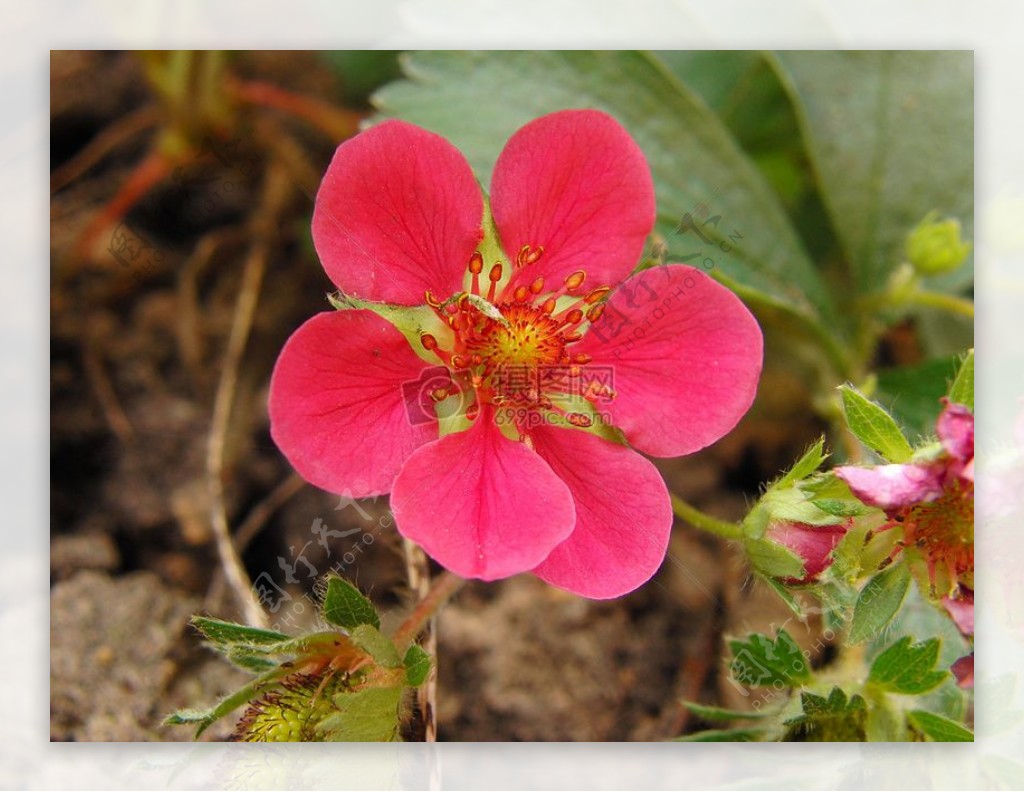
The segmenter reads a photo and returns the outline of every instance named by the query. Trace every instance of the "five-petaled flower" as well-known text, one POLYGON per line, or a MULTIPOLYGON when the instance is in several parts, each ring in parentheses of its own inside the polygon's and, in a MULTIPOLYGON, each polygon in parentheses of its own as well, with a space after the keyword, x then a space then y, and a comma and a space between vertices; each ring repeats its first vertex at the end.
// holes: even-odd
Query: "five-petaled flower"
POLYGON ((973 612, 974 564, 974 415, 967 407, 946 401, 935 428, 942 448, 937 455, 927 456, 919 461, 866 468, 852 466, 838 467, 835 472, 862 502, 883 509, 890 521, 882 527, 886 529, 900 527, 903 535, 894 552, 909 552, 912 560, 923 560, 930 584, 930 595, 937 599, 949 596, 969 603, 973 612))
POLYGON ((393 305, 430 307, 435 330, 408 338, 372 309, 320 313, 298 329, 283 349, 271 380, 271 435, 301 475, 316 486, 358 497, 389 493, 397 529, 445 567, 462 576, 493 580, 530 570, 551 584, 594 599, 620 596, 650 579, 665 557, 672 518, 669 494, 655 466, 638 452, 665 457, 695 452, 731 430, 753 402, 762 361, 762 334, 751 314, 734 294, 690 266, 659 266, 629 277, 654 226, 655 202, 651 175, 641 150, 616 120, 596 110, 565 110, 534 120, 512 135, 495 165, 489 198, 495 233, 488 233, 484 199, 467 161, 447 140, 418 127, 392 119, 340 145, 320 187, 313 219, 313 239, 327 275, 346 296, 393 305), (437 420, 455 408, 457 421, 437 420))

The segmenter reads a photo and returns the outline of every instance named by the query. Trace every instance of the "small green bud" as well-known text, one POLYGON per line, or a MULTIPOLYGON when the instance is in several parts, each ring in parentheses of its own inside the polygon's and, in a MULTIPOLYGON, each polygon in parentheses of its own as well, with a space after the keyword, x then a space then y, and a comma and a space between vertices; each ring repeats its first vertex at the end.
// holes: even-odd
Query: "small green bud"
POLYGON ((953 271, 964 263, 971 250, 971 243, 962 240, 960 222, 954 219, 938 220, 938 213, 932 211, 907 235, 906 254, 913 267, 922 275, 938 275, 953 271))

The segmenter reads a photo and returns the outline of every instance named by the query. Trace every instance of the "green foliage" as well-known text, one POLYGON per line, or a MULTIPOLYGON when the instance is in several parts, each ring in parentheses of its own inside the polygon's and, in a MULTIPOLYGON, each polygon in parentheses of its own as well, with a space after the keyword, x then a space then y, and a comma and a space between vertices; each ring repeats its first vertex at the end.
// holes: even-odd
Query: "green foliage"
POLYGON ((896 563, 876 575, 863 587, 856 602, 848 637, 852 644, 877 639, 896 615, 906 596, 910 586, 911 576, 908 567, 902 563, 896 563))
POLYGON ((331 576, 328 581, 327 589, 323 603, 323 616, 330 623, 350 630, 365 624, 379 629, 380 623, 379 618, 371 602, 359 592, 355 586, 337 576, 331 576))
POLYGON ((849 429, 863 444, 877 453, 888 461, 899 463, 907 461, 913 454, 912 448, 893 418, 881 406, 867 398, 852 386, 844 385, 839 388, 841 394, 844 412, 849 429))
POLYGON ((318 631, 296 637, 206 617, 194 617, 193 624, 206 636, 212 647, 240 667, 259 674, 252 681, 208 710, 183 710, 168 716, 166 723, 176 725, 195 724, 197 738, 210 725, 243 705, 247 706, 236 728, 235 739, 246 741, 340 741, 397 740, 404 690, 422 685, 431 671, 431 657, 417 645, 409 646, 403 660, 392 639, 379 632, 380 619, 371 602, 351 584, 337 577, 329 578, 321 611, 321 618, 345 631, 318 631))
POLYGON ((913 267, 922 275, 939 275, 954 271, 965 261, 971 250, 971 243, 962 241, 959 221, 952 219, 940 220, 937 212, 931 211, 908 235, 906 246, 906 255, 913 267))
POLYGON ((912 695, 925 693, 937 687, 950 676, 947 671, 934 669, 939 658, 940 642, 937 638, 914 644, 909 636, 904 636, 881 653, 872 664, 869 676, 869 682, 883 689, 891 692, 912 695))
POLYGON ((959 365, 958 358, 952 356, 928 360, 918 365, 880 370, 877 374, 877 386, 873 395, 891 414, 900 424, 920 437, 934 435, 935 423, 941 409, 940 398, 946 394, 957 372, 959 365))
MULTIPOLYGON (((801 129, 831 218, 851 264, 856 292, 867 294, 879 289, 903 257, 906 234, 928 209, 936 209, 961 221, 968 239, 973 236, 973 55, 965 51, 878 51, 806 52, 790 51, 771 57, 795 102, 801 129)), ((939 283, 955 291, 971 281, 970 266, 940 278, 939 283)))
POLYGON ((754 634, 743 640, 732 640, 729 644, 734 657, 730 667, 732 678, 741 684, 752 687, 762 687, 778 684, 789 686, 809 681, 810 669, 801 649, 785 630, 780 630, 774 640, 762 634, 754 634))
POLYGON ((942 742, 973 742, 974 736, 972 732, 962 725, 942 716, 923 710, 915 710, 908 713, 907 718, 912 727, 927 741, 942 742))
POLYGON ((826 698, 807 691, 801 694, 801 713, 784 722, 788 728, 784 740, 791 741, 864 741, 867 706, 863 697, 856 693, 848 697, 845 691, 838 687, 833 687, 826 698))

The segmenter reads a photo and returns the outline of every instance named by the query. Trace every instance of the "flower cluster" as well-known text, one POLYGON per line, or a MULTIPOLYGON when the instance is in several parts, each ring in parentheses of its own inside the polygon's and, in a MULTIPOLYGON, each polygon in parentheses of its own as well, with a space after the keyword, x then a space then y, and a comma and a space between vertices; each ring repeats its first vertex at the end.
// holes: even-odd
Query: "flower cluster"
POLYGON ((693 267, 664 265, 631 276, 655 221, 655 197, 649 169, 640 148, 614 119, 596 110, 566 110, 534 120, 513 135, 496 161, 488 205, 466 160, 447 140, 400 120, 380 123, 339 146, 317 195, 312 234, 325 271, 343 294, 374 304, 425 306, 432 322, 410 338, 376 311, 364 308, 322 313, 304 323, 285 344, 272 377, 269 408, 273 438, 300 474, 318 487, 356 497, 390 493, 397 529, 444 566, 462 576, 493 580, 528 571, 561 588, 592 598, 618 597, 650 579, 665 557, 672 517, 669 495, 658 470, 639 452, 664 458, 694 452, 728 433, 752 404, 761 368, 763 338, 755 319, 735 295, 693 267))

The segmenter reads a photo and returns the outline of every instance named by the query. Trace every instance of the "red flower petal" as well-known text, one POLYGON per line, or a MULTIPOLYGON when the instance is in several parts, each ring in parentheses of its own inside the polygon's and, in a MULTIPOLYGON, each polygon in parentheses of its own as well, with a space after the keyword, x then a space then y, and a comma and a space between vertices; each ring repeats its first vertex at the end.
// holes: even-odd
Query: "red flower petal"
POLYGON ((941 602, 963 635, 968 636, 974 636, 974 606, 973 591, 969 596, 961 597, 944 597, 941 602))
POLYGON ((950 669, 957 681, 957 685, 964 689, 974 688, 974 653, 960 658, 953 663, 950 669))
POLYGON ((866 504, 890 511, 937 499, 943 494, 944 465, 890 464, 868 468, 845 466, 835 468, 836 475, 847 483, 854 495, 866 504))
POLYGON ((468 430, 446 436, 419 449, 410 458, 396 480, 390 501, 399 532, 419 545, 440 564, 460 576, 496 580, 535 568, 572 530, 575 518, 571 493, 546 462, 524 444, 507 439, 484 410, 468 430))
POLYGON ((437 437, 436 419, 419 408, 417 382, 428 366, 414 353, 403 336, 392 325, 369 311, 342 311, 317 314, 301 326, 284 345, 271 378, 269 404, 271 436, 302 478, 321 488, 350 497, 361 497, 387 493, 406 458, 419 446, 437 437), (408 404, 404 391, 412 394, 408 404))
POLYGON ((634 590, 652 577, 665 559, 673 518, 669 495, 664 481, 653 464, 629 448, 611 443, 585 432, 545 426, 530 432, 537 452, 569 487, 575 502, 576 520, 574 531, 534 571, 542 580, 585 597, 600 599, 616 597, 634 590))
POLYGON ((945 450, 958 461, 965 463, 974 459, 974 417, 970 410, 965 406, 953 403, 947 403, 937 421, 937 434, 945 450))
POLYGON ((636 448, 651 455, 668 457, 694 452, 721 438, 735 426, 753 402, 762 365, 763 341, 758 323, 736 295, 695 268, 677 265, 652 268, 633 276, 614 292, 606 305, 604 314, 574 350, 592 355, 593 365, 610 367, 615 398, 600 407, 609 411, 614 422, 636 448))
POLYGON ((765 535, 772 541, 789 549, 802 559, 804 565, 805 577, 797 582, 804 583, 813 581, 832 564, 832 553, 848 530, 848 525, 815 526, 784 521, 773 524, 765 535))
POLYGON ((511 137, 495 164, 491 194, 492 211, 504 248, 513 261, 523 245, 545 248, 540 260, 515 273, 509 289, 543 276, 553 288, 575 270, 584 270, 592 287, 619 284, 637 264, 655 220, 655 200, 652 180, 643 152, 615 119, 596 110, 567 110, 546 115, 525 125, 511 137))
POLYGON ((480 239, 483 205, 480 189, 464 156, 443 138, 406 122, 391 120, 373 127, 339 145, 318 192, 312 226, 314 243, 328 276, 343 292, 371 300, 413 305, 423 303, 426 289, 443 299, 460 289, 468 262, 480 239))

